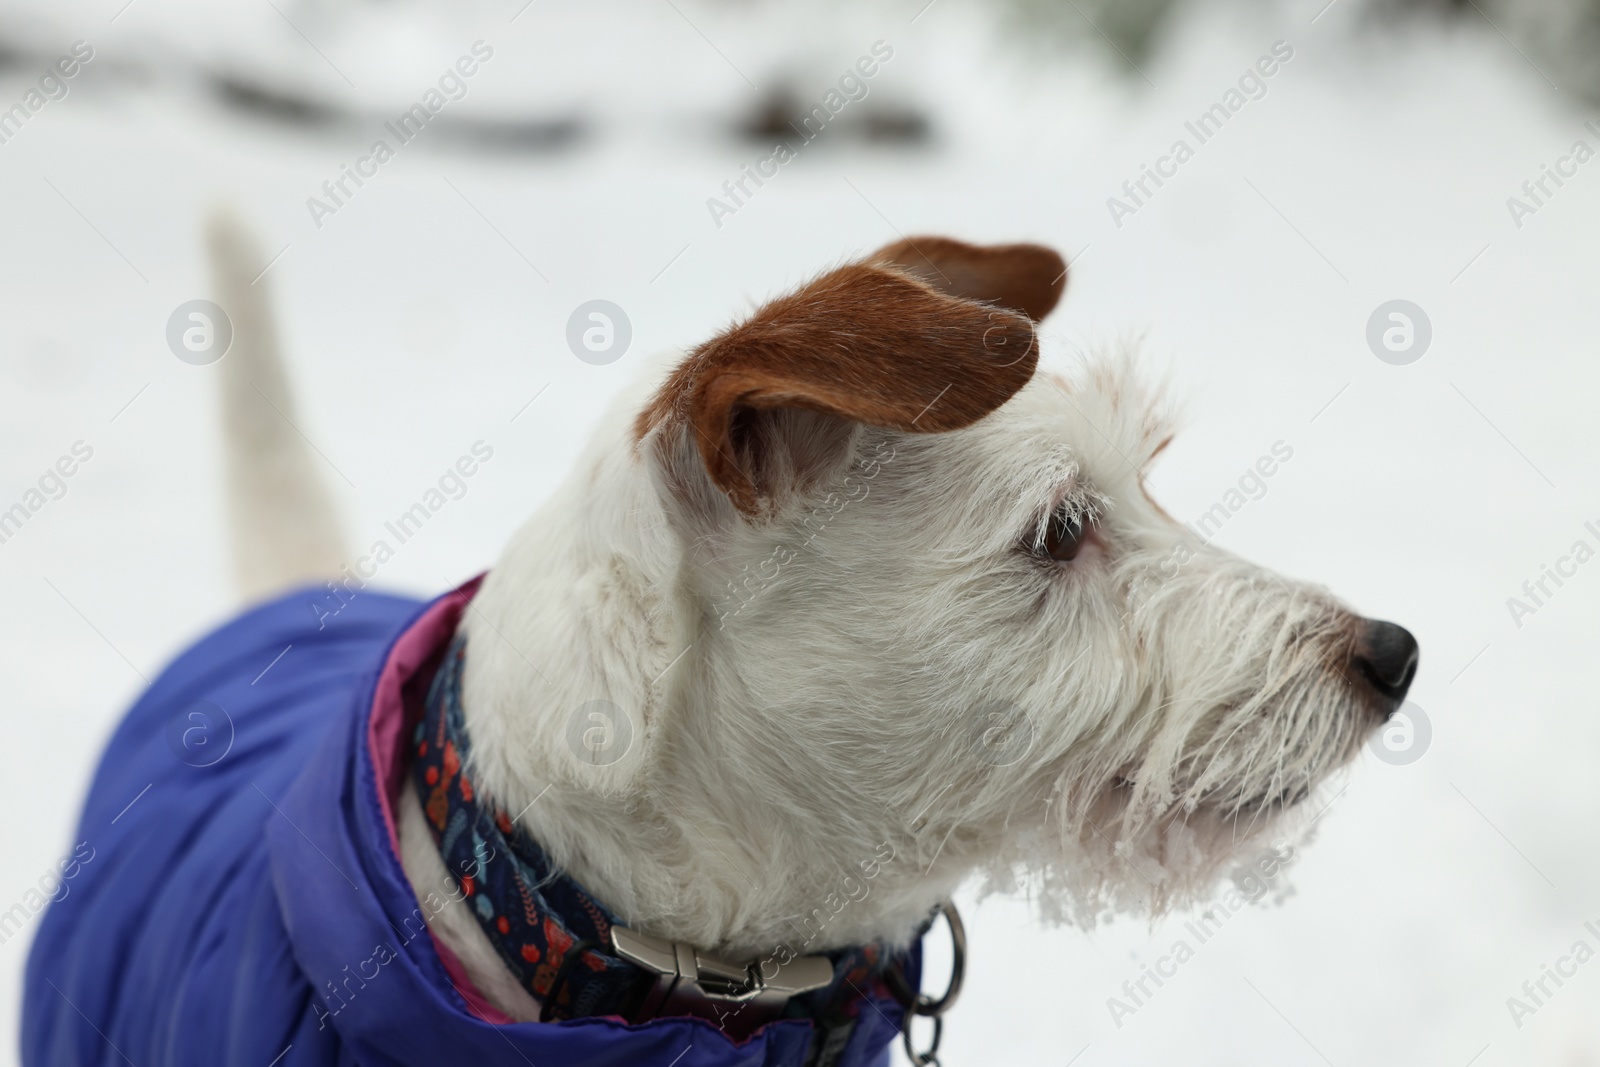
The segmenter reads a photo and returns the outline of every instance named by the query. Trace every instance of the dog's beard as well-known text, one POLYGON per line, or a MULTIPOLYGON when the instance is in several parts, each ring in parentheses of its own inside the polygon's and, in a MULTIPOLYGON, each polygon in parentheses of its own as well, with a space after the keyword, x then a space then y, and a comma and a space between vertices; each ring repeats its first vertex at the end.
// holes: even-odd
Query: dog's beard
POLYGON ((1176 810, 1130 834, 1125 798, 1107 793, 1080 819, 1085 832, 1075 832, 1068 824, 1045 828, 1026 862, 991 873, 988 889, 1014 889, 1019 872, 1044 920, 1087 928, 1116 915, 1158 918, 1173 911, 1212 901, 1226 881, 1284 891, 1290 862, 1310 834, 1310 825, 1274 801, 1249 813, 1205 807, 1187 813, 1176 810))
MULTIPOLYGON (((1138 750, 1097 753, 1090 766, 1068 758, 1054 784, 1040 840, 1022 845, 1016 856, 1046 917, 1086 926, 1112 914, 1159 915, 1211 899, 1224 876, 1259 881, 1265 869, 1279 877, 1296 842, 1303 842, 1322 810, 1328 778, 1355 757, 1379 719, 1359 701, 1342 668, 1351 653, 1347 617, 1318 592, 1283 589, 1277 597, 1237 593, 1226 631, 1234 636, 1212 648, 1203 666, 1175 671, 1166 685, 1152 684, 1129 730, 1145 723, 1138 750)), ((1220 633, 1218 621, 1176 617, 1182 633, 1220 633)), ((1213 608, 1229 599, 1213 587, 1205 601, 1213 608)), ((1160 634, 1146 634, 1147 648, 1160 648, 1160 634)))
POLYGON ((1051 799, 1051 817, 1035 839, 1020 842, 1014 861, 991 870, 988 889, 1014 889, 1019 873, 1045 920, 1088 928, 1117 915, 1154 918, 1213 900, 1224 884, 1255 884, 1284 891, 1289 863, 1312 834, 1327 791, 1320 784, 1243 799, 1233 791, 1200 797, 1191 809, 1176 801, 1163 805, 1135 802, 1136 786, 1119 779, 1089 797, 1074 799, 1069 786, 1060 784, 1051 799))

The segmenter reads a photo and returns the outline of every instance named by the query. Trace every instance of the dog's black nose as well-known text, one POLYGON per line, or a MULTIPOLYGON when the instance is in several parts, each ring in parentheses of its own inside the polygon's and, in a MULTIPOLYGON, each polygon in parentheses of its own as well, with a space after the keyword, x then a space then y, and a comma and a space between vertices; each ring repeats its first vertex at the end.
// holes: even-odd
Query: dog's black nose
POLYGON ((1419 647, 1413 635, 1401 626, 1384 621, 1368 620, 1365 624, 1354 655, 1354 664, 1365 679, 1389 704, 1386 714, 1392 714, 1402 703, 1416 672, 1419 656, 1419 647))

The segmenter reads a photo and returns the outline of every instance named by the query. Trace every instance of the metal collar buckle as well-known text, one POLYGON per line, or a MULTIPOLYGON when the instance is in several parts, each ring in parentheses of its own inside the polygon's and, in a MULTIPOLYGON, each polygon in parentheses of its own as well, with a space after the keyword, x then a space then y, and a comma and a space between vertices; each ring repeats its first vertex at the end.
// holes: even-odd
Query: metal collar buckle
POLYGON ((717 1023, 736 1013, 755 1025, 778 1016, 792 996, 828 986, 834 978, 833 965, 825 956, 800 956, 783 964, 772 958, 739 964, 711 955, 683 942, 671 942, 639 933, 618 925, 610 928, 614 954, 659 977, 640 1008, 636 1022, 669 1015, 694 1015, 717 1023))

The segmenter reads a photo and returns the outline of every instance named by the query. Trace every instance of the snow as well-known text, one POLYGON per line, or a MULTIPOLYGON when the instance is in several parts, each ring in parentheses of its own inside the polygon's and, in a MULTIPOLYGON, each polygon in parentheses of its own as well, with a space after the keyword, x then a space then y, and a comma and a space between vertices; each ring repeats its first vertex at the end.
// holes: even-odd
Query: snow
MULTIPOLYGON (((1107 1001, 1172 950, 1190 916, 1082 930, 1042 928, 1021 899, 964 900, 971 946, 967 991, 947 1023, 942 1062, 1079 1064, 1578 1065, 1600 1063, 1600 964, 1586 965, 1519 1027, 1505 1003, 1600 922, 1595 631, 1600 565, 1584 566, 1518 626, 1506 604, 1600 520, 1595 406, 1600 165, 1585 165, 1518 229, 1505 202, 1583 138, 1588 117, 1486 26, 1375 31, 1348 4, 1199 9, 1142 68, 998 36, 981 9, 953 0, 856 8, 554 2, 459 7, 169 4, 75 4, 13 3, 1 21, 33 48, 0 72, 0 108, 9 107, 75 39, 93 43, 97 58, 0 152, 6 218, 0 267, 0 509, 10 505, 80 439, 94 455, 0 552, 0 661, 9 684, 0 783, 7 824, 0 911, 71 850, 76 809, 105 735, 161 663, 230 611, 211 369, 179 363, 163 343, 171 309, 207 290, 197 231, 204 206, 225 197, 253 217, 275 262, 269 273, 299 389, 301 425, 323 454, 353 542, 364 545, 480 438, 496 453, 467 491, 385 566, 384 583, 426 595, 490 565, 509 533, 562 476, 602 406, 650 352, 689 344, 819 268, 908 233, 1047 241, 1075 258, 1067 299, 1048 328, 1049 359, 1137 337, 1153 372, 1172 377, 1190 417, 1151 482, 1176 517, 1196 519, 1281 439, 1295 454, 1220 534, 1221 544, 1287 572, 1323 581, 1366 613, 1407 624, 1425 650, 1413 697, 1433 723, 1432 747, 1407 767, 1365 757, 1319 801, 1328 805, 1283 902, 1242 909, 1119 1027, 1107 1001), (811 102, 879 38, 894 46, 866 101, 914 102, 932 114, 938 136, 925 148, 877 148, 830 129, 718 228, 705 201, 767 150, 720 132, 784 72, 811 102), (575 118, 584 135, 546 154, 419 136, 318 229, 305 203, 479 38, 495 49, 459 105, 463 117, 575 118), (1120 228, 1105 205, 1279 39, 1295 56, 1120 228), (196 68, 308 90, 350 115, 311 133, 225 109, 196 68), (634 343, 617 364, 577 361, 562 340, 572 308, 598 297, 627 309, 634 343), (1408 367, 1380 363, 1364 341, 1368 315, 1396 297, 1426 309, 1433 346, 1408 367)), ((0 945, 0 1060, 13 1056, 25 936, 0 945)))

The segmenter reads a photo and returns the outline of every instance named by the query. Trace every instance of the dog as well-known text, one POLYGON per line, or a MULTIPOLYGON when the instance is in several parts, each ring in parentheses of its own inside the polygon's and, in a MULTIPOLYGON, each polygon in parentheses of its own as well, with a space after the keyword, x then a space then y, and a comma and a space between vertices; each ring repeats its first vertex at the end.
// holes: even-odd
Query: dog
POLYGON ((1063 295, 1067 265, 1045 247, 912 237, 824 273, 642 379, 620 399, 563 486, 519 531, 487 575, 427 605, 363 590, 298 435, 248 237, 224 220, 211 237, 218 295, 236 319, 236 346, 222 365, 240 578, 255 591, 323 581, 249 612, 181 657, 130 713, 97 773, 80 832, 106 856, 44 921, 28 967, 24 1062, 325 1063, 514 1062, 881 1064, 913 1014, 936 1015, 954 998, 920 995, 920 940, 941 913, 960 935, 949 897, 976 876, 1002 886, 1026 877, 1053 918, 1087 924, 1114 913, 1154 914, 1200 900, 1295 829, 1304 802, 1400 707, 1418 665, 1417 641, 1399 625, 1361 618, 1323 589, 1273 574, 1198 539, 1149 498, 1144 475, 1174 433, 1167 407, 1123 355, 1091 359, 1069 376, 1038 372, 1040 323, 1063 295), (231 724, 234 749, 197 774, 172 732, 198 700, 231 724), (164 728, 171 749, 158 773, 123 766, 149 759, 164 728), (110 818, 148 776, 151 795, 110 818), (137 874, 142 856, 170 865, 166 875, 137 874), (283 645, 284 666, 248 680, 283 645), (203 876, 184 849, 210 850, 203 876))

